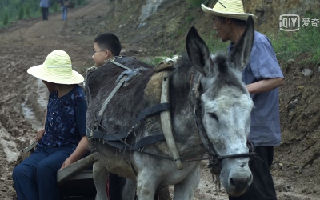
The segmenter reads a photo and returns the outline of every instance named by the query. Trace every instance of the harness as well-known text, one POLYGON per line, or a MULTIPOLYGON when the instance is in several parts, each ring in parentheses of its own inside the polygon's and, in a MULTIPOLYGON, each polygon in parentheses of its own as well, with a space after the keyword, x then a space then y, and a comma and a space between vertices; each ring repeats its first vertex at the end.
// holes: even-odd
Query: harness
POLYGON ((255 156, 253 144, 249 142, 248 141, 247 145, 249 148, 249 153, 239 154, 220 155, 215 149, 213 145, 207 135, 204 127, 202 121, 202 113, 203 111, 201 105, 201 101, 200 97, 201 91, 200 83, 202 76, 199 72, 195 75, 191 76, 191 81, 193 96, 192 94, 192 99, 194 107, 194 111, 195 121, 200 138, 204 146, 209 153, 209 158, 205 158, 210 160, 209 161, 209 166, 214 179, 219 187, 220 183, 218 178, 217 178, 221 171, 222 165, 221 167, 222 161, 223 159, 246 158, 252 157, 255 156))
MULTIPOLYGON (((136 151, 143 152, 144 147, 154 144, 158 142, 165 141, 165 138, 163 134, 155 134, 141 138, 138 142, 131 144, 127 143, 127 140, 141 124, 146 119, 150 117, 161 113, 165 111, 170 111, 170 106, 169 102, 163 102, 153 106, 146 108, 139 113, 135 123, 132 126, 128 132, 121 132, 113 134, 104 134, 108 131, 101 124, 103 115, 109 103, 121 87, 125 86, 131 79, 139 74, 143 70, 148 70, 142 67, 135 69, 131 69, 112 59, 108 61, 125 70, 118 76, 116 81, 116 85, 102 104, 101 108, 98 112, 92 129, 87 129, 88 134, 90 139, 96 139, 113 147, 121 151, 136 151)), ((90 70, 95 70, 95 68, 91 68, 90 70)))
MULTIPOLYGON (((89 138, 97 139, 121 151, 136 151, 162 159, 171 160, 175 162, 178 169, 182 169, 182 161, 188 162, 192 162, 201 160, 210 159, 210 161, 214 174, 220 174, 221 168, 221 162, 223 159, 244 158, 251 157, 255 155, 251 147, 249 153, 241 154, 220 155, 215 149, 208 137, 202 123, 202 110, 200 97, 201 91, 200 83, 202 76, 200 73, 193 73, 191 76, 190 83, 192 91, 191 100, 194 107, 193 112, 196 126, 201 140, 205 148, 209 152, 209 157, 204 156, 197 158, 180 157, 177 149, 174 140, 168 141, 168 134, 173 139, 170 115, 170 104, 168 95, 163 95, 163 93, 169 93, 169 70, 164 76, 162 82, 162 94, 161 103, 145 108, 139 113, 135 123, 128 132, 112 134, 105 134, 107 131, 101 124, 102 117, 108 104, 121 87, 127 83, 142 70, 146 70, 146 68, 131 69, 113 60, 109 61, 116 65, 126 70, 117 77, 117 84, 103 103, 94 124, 94 128, 89 130, 89 138), (131 144, 127 143, 127 140, 147 118, 159 114, 166 117, 161 117, 162 128, 165 123, 168 128, 163 128, 163 134, 155 134, 141 138, 138 142, 131 144), (166 141, 172 156, 156 154, 145 151, 144 147, 163 141, 166 141)), ((165 70, 167 69, 159 67, 160 70, 165 70)))

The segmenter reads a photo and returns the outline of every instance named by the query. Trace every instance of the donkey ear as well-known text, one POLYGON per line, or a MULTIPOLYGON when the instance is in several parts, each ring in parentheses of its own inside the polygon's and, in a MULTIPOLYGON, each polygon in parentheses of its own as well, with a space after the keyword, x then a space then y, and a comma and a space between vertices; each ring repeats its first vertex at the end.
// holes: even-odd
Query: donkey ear
POLYGON ((191 27, 187 35, 186 42, 186 48, 189 58, 194 66, 201 72, 204 74, 208 74, 210 65, 210 53, 208 48, 205 43, 199 35, 197 31, 194 27, 191 27))
POLYGON ((254 22, 252 17, 250 16, 249 15, 247 22, 246 30, 245 31, 241 38, 234 48, 230 53, 230 61, 234 63, 234 66, 241 70, 246 67, 246 66, 249 62, 251 50, 253 45, 254 37, 254 22))

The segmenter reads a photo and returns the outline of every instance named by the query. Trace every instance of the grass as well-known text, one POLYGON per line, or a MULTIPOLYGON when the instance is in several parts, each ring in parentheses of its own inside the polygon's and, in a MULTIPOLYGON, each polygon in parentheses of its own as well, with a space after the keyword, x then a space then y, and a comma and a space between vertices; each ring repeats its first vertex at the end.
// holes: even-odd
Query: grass
POLYGON ((221 39, 216 37, 216 32, 217 31, 213 30, 212 31, 211 30, 207 36, 203 36, 206 43, 211 53, 221 52, 226 53, 227 53, 227 49, 229 45, 229 42, 222 42, 221 39))
MULTIPOLYGON (((39 0, 32 0, 24 1, 18 0, 2 1, 0 0, 0 28, 2 28, 8 26, 12 23, 18 20, 33 18, 37 18, 41 16, 41 10, 39 6, 39 0)), ((49 14, 60 12, 60 6, 58 2, 59 1, 51 1, 51 5, 49 9, 49 14)), ((75 6, 82 6, 87 4, 89 2, 86 0, 71 0, 74 2, 75 6)))
MULTIPOLYGON (((296 63, 300 64, 309 63, 313 63, 317 64, 320 63, 320 34, 319 27, 314 27, 311 26, 307 27, 302 27, 299 31, 291 32, 280 31, 276 33, 266 33, 271 42, 278 59, 281 63, 287 63, 289 59, 294 59, 296 63)), ((211 53, 219 52, 226 53, 229 42, 221 42, 221 39, 215 37, 216 34, 214 30, 211 30, 208 35, 202 35, 211 53)), ((154 65, 161 61, 161 57, 155 57, 148 61, 148 63, 154 65)), ((184 44, 178 47, 179 52, 184 52, 184 44)), ((163 52, 164 57, 172 57, 167 52, 163 52)), ((186 30, 180 29, 184 32, 186 30)))
POLYGON ((200 7, 203 2, 204 4, 205 0, 187 0, 185 1, 189 4, 187 5, 191 5, 189 6, 194 8, 195 7, 200 7))
POLYGON ((310 26, 308 27, 302 27, 299 31, 291 32, 287 32, 281 31, 276 34, 270 34, 269 36, 271 40, 273 46, 277 55, 277 58, 282 61, 287 61, 290 59, 294 59, 298 57, 296 56, 303 55, 309 55, 300 61, 305 62, 307 58, 307 60, 317 64, 320 60, 320 41, 319 43, 320 34, 319 27, 314 27, 310 26))

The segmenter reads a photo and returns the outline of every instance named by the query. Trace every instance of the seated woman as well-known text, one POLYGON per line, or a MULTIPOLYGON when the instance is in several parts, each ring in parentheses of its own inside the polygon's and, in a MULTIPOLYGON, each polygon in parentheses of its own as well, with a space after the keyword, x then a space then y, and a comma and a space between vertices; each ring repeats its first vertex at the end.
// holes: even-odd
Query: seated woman
POLYGON ((39 141, 35 151, 21 163, 13 169, 13 174, 14 186, 19 200, 25 199, 36 200, 54 200, 59 199, 59 192, 57 184, 57 171, 67 166, 81 158, 89 149, 88 144, 88 140, 86 136, 86 104, 84 91, 78 84, 83 82, 84 78, 77 72, 72 69, 71 61, 69 56, 64 50, 55 50, 46 57, 45 62, 41 65, 29 68, 27 72, 37 78, 41 79, 48 89, 50 93, 48 102, 45 126, 45 130, 37 132, 39 141))

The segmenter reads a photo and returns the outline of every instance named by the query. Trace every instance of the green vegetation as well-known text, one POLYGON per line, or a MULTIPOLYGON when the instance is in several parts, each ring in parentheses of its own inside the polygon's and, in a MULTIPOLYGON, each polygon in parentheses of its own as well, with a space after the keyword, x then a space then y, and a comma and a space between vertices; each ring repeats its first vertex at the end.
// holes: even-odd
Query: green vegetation
POLYGON ((200 7, 202 3, 206 2, 206 0, 186 0, 188 4, 192 7, 200 7))
MULTIPOLYGON (((40 0, 0 0, 0 28, 4 27, 15 21, 23 19, 33 18, 37 18, 41 16, 41 10, 39 4, 40 0)), ((60 12, 60 6, 57 0, 51 0, 50 13, 50 14, 60 12)), ((81 6, 86 4, 88 0, 70 0, 73 5, 76 6, 81 6)))
POLYGON ((2 21, 3 25, 7 25, 9 21, 9 16, 8 11, 4 11, 4 15, 2 19, 2 21))
POLYGON ((209 36, 203 36, 206 43, 211 53, 221 52, 226 53, 227 51, 228 45, 229 47, 229 42, 222 42, 220 38, 216 37, 217 34, 215 30, 211 30, 208 35, 209 36))
POLYGON ((165 57, 161 57, 155 56, 157 57, 146 57, 140 58, 142 61, 152 66, 157 66, 157 65, 165 60, 165 57))
POLYGON ((276 34, 270 34, 268 35, 270 38, 278 59, 285 62, 291 59, 295 59, 297 62, 303 62, 310 61, 313 63, 318 63, 320 60, 320 47, 319 42, 320 34, 319 27, 314 27, 310 25, 307 27, 301 27, 300 31, 291 32, 287 32, 281 31, 276 34), (296 60, 298 56, 299 60, 296 60))

